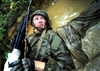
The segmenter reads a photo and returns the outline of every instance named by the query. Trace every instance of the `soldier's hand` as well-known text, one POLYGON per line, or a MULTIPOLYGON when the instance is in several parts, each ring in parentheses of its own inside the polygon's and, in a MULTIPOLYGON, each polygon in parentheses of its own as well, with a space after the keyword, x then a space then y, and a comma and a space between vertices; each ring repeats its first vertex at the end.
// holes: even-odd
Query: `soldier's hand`
POLYGON ((29 58, 25 58, 27 59, 22 59, 22 62, 24 71, 34 71, 35 67, 34 60, 29 58))
POLYGON ((35 71, 33 70, 39 71, 43 71, 43 70, 45 66, 45 62, 38 61, 33 59, 27 58, 26 59, 22 59, 22 62, 24 71, 35 71))
POLYGON ((20 59, 19 59, 15 61, 8 65, 11 67, 14 67, 10 70, 13 71, 22 71, 22 63, 20 59))

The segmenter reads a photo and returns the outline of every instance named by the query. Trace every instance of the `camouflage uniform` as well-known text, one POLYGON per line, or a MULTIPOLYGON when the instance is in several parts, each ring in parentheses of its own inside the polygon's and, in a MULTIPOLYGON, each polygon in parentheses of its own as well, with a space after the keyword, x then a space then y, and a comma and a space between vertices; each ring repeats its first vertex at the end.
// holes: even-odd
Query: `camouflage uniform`
POLYGON ((73 65, 71 57, 68 49, 64 47, 62 40, 57 34, 58 33, 55 33, 52 29, 51 27, 50 29, 50 24, 48 14, 43 10, 36 10, 33 14, 31 20, 31 24, 34 28, 39 29, 41 30, 39 31, 43 32, 39 34, 35 34, 35 33, 30 35, 27 37, 29 48, 29 54, 28 54, 30 58, 32 58, 39 61, 45 62, 45 67, 43 71, 71 71, 72 68, 74 68, 74 65, 73 65), (46 26, 48 26, 44 29, 41 29, 35 26, 33 22, 33 17, 36 15, 40 15, 44 16, 47 22, 46 21, 46 26), (45 29, 46 31, 44 34, 45 29), (41 35, 45 34, 44 35, 44 36, 41 35), (41 42, 41 44, 38 43, 41 42), (42 38, 44 39, 41 39, 42 38))
POLYGON ((33 34, 28 36, 28 41, 30 49, 29 55, 31 59, 32 58, 36 60, 42 61, 46 63, 45 68, 43 71, 71 71, 70 68, 71 70, 71 66, 70 66, 72 62, 72 60, 69 53, 69 50, 64 48, 64 47, 63 43, 61 39, 56 33, 51 30, 53 29, 48 29, 46 32, 44 37, 43 38, 40 50, 38 55, 37 58, 35 56, 37 52, 36 52, 39 39, 40 39, 41 34, 36 35, 38 34, 33 34))

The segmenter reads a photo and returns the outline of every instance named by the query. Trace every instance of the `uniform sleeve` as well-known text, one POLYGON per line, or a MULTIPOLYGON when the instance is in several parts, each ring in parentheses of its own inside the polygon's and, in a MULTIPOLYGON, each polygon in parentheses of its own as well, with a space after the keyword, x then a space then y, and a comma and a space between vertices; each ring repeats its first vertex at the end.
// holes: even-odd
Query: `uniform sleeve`
POLYGON ((69 69, 68 65, 70 64, 71 56, 70 58, 69 50, 65 49, 63 43, 61 39, 55 32, 51 31, 49 36, 48 37, 49 41, 51 48, 50 46, 51 53, 49 57, 49 59, 45 66, 45 69, 42 71, 70 71, 67 69, 69 69))

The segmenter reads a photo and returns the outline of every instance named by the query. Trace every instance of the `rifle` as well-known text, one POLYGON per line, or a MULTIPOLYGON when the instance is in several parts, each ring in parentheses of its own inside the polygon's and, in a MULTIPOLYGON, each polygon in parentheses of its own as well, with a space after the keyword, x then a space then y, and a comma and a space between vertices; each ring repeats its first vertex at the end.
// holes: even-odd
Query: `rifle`
POLYGON ((9 64, 10 64, 14 61, 20 58, 24 58, 22 57, 26 58, 27 49, 26 51, 27 48, 23 46, 27 45, 25 44, 27 43, 24 43, 25 38, 26 40, 27 30, 27 24, 29 16, 31 3, 32 3, 32 0, 30 0, 29 5, 27 10, 26 15, 25 15, 20 23, 19 30, 18 28, 17 33, 12 40, 10 44, 10 45, 12 48, 12 49, 11 53, 8 54, 8 58, 6 62, 4 67, 4 71, 9 71, 13 68, 11 66, 9 69, 9 64))

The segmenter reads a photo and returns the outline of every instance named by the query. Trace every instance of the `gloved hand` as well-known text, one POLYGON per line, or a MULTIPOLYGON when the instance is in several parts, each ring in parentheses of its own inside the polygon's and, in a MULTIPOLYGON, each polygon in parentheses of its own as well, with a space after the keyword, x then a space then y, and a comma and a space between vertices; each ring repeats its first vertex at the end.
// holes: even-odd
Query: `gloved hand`
POLYGON ((21 60, 19 59, 15 61, 10 64, 9 63, 9 67, 14 67, 10 70, 13 71, 22 71, 22 67, 21 60))
POLYGON ((9 63, 9 67, 14 67, 10 70, 13 71, 34 71, 35 67, 34 60, 29 58, 25 58, 27 59, 21 59, 23 60, 19 59, 15 61, 10 64, 9 63))
POLYGON ((27 59, 22 59, 22 62, 24 71, 34 71, 35 67, 34 60, 29 58, 25 58, 27 59))

